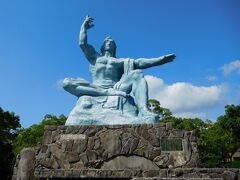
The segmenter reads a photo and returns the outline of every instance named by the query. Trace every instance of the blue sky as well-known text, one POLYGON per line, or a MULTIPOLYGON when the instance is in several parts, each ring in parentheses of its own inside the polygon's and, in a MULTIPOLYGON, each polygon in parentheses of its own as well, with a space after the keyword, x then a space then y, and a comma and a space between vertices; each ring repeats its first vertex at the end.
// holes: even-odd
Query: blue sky
POLYGON ((209 118, 213 120, 224 112, 224 105, 229 104, 240 104, 240 12, 240 2, 236 0, 203 0, 199 1, 185 0, 171 0, 167 1, 153 0, 123 0, 119 1, 107 0, 72 0, 68 1, 58 0, 41 0, 36 1, 24 0, 0 0, 0 7, 0 94, 0 105, 4 110, 13 111, 20 116, 22 126, 27 127, 42 120, 46 113, 58 115, 63 114, 68 115, 76 102, 76 98, 64 91, 60 86, 60 81, 66 77, 80 77, 91 80, 88 70, 88 63, 78 45, 79 28, 86 15, 91 15, 95 20, 95 27, 89 31, 89 43, 99 49, 104 38, 109 35, 115 39, 117 44, 117 57, 129 57, 133 58, 144 57, 156 57, 170 53, 175 53, 177 57, 175 62, 160 67, 156 67, 143 71, 149 84, 150 97, 160 100, 162 105, 171 109, 177 116, 209 118))

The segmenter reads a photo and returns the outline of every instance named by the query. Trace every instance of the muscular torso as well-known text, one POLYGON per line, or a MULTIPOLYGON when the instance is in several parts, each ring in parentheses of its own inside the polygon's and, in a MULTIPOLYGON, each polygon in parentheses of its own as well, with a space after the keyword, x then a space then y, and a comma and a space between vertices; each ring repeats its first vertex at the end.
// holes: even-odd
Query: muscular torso
POLYGON ((97 58, 95 63, 94 65, 90 65, 90 70, 92 75, 93 83, 101 86, 112 86, 118 82, 122 76, 124 69, 123 61, 121 59, 117 59, 113 57, 109 57, 101 56, 97 58))

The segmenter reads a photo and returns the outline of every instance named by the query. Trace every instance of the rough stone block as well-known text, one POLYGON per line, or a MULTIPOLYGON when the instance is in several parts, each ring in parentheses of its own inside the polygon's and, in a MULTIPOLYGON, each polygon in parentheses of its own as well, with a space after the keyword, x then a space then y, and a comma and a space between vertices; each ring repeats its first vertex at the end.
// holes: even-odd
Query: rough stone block
POLYGON ((60 148, 64 151, 63 152, 71 151, 72 149, 73 144, 74 140, 63 140, 62 143, 62 147, 60 148))
POLYGON ((146 170, 148 171, 143 171, 143 177, 159 177, 159 171, 157 170, 146 170))
POLYGON ((64 174, 64 170, 60 169, 57 169, 53 171, 53 176, 57 178, 64 177, 65 175, 64 174))
POLYGON ((101 168, 102 169, 120 170, 123 169, 136 169, 149 170, 153 169, 155 170, 159 170, 159 168, 156 164, 149 160, 145 158, 137 156, 131 156, 127 157, 123 156, 119 156, 117 157, 112 159, 106 162, 104 162, 101 168))
POLYGON ((174 128, 172 127, 173 123, 171 122, 167 122, 166 125, 166 130, 169 131, 167 130, 172 130, 174 128))
POLYGON ((57 126, 53 125, 46 125, 44 128, 45 131, 55 131, 57 128, 57 126))
MULTIPOLYGON (((222 175, 222 176, 224 179, 225 180, 237 180, 238 178, 238 176, 236 172, 233 172, 229 170, 228 170, 224 171, 224 173, 222 175)), ((240 180, 240 177, 239 178, 240 180)))
POLYGON ((65 177, 71 179, 73 176, 73 171, 71 170, 66 170, 65 173, 65 177))
POLYGON ((20 158, 17 169, 17 180, 28 179, 33 179, 34 173, 35 163, 36 161, 35 152, 33 148, 25 148, 21 151, 20 155, 20 158))
POLYGON ((52 139, 52 131, 48 130, 46 130, 45 132, 44 130, 43 140, 43 144, 50 144, 52 139))

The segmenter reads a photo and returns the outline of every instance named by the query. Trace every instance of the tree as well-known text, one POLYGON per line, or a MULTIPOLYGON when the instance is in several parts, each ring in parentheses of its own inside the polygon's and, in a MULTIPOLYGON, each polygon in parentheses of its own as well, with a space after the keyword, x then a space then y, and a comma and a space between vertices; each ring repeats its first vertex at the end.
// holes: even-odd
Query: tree
POLYGON ((228 133, 228 129, 225 129, 221 127, 219 122, 216 122, 210 127, 205 131, 202 132, 200 137, 199 140, 199 148, 200 156, 202 160, 203 166, 208 167, 228 167, 228 166, 231 161, 231 155, 234 149, 238 146, 232 135, 228 133))
POLYGON ((226 105, 225 108, 225 115, 219 116, 216 123, 212 124, 207 130, 201 133, 199 146, 200 152, 200 157, 202 158, 203 166, 208 167, 227 167, 231 166, 232 162, 232 156, 240 146, 240 105, 237 106, 233 105, 226 105))
POLYGON ((179 118, 172 116, 172 112, 168 109, 160 106, 160 102, 154 99, 150 99, 148 103, 149 103, 149 109, 153 112, 162 116, 163 117, 159 120, 162 122, 173 122, 173 127, 177 129, 190 131, 194 130, 198 133, 199 132, 203 129, 205 129, 209 126, 207 125, 212 123, 210 120, 204 121, 198 118, 179 118))
POLYGON ((185 118, 169 117, 171 118, 163 119, 162 123, 163 122, 173 122, 173 127, 177 129, 191 131, 195 131, 197 135, 208 128, 212 122, 208 120, 204 121, 204 120, 197 118, 185 118))
POLYGON ((15 154, 19 154, 19 153, 23 148, 28 147, 33 147, 37 146, 38 142, 41 142, 42 140, 45 125, 64 125, 66 121, 66 116, 62 115, 61 115, 58 117, 54 115, 46 114, 48 115, 45 115, 43 120, 38 124, 35 124, 29 127, 30 128, 21 129, 19 132, 19 133, 14 142, 14 152, 15 154))
POLYGON ((15 115, 16 114, 12 112, 4 111, 0 106, 0 175, 1 179, 11 179, 12 172, 13 166, 14 156, 12 146, 13 141, 16 136, 18 131, 21 126, 19 120, 19 116, 15 115))
POLYGON ((172 115, 172 113, 169 109, 161 107, 160 104, 160 102, 154 99, 149 99, 148 104, 148 106, 151 112, 158 114, 162 116, 162 119, 171 117, 172 115))
POLYGON ((233 105, 228 105, 226 106, 225 107, 225 115, 218 117, 218 121, 221 127, 225 129, 229 129, 228 130, 230 134, 231 132, 236 139, 236 140, 240 140, 240 105, 237 106, 233 105))

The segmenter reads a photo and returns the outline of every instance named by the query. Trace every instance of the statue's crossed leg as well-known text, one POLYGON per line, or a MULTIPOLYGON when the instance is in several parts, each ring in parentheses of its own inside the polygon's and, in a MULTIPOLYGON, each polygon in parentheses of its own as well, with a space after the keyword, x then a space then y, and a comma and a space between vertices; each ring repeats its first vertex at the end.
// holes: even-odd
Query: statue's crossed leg
POLYGON ((108 88, 104 88, 104 86, 95 85, 88 82, 83 79, 76 79, 68 78, 64 79, 63 84, 64 89, 70 93, 78 97, 85 95, 90 96, 118 96, 127 97, 132 92, 135 98, 134 98, 136 103, 138 107, 140 117, 141 116, 156 116, 155 114, 150 112, 148 109, 148 88, 147 83, 145 79, 141 70, 132 70, 129 74, 125 75, 123 75, 119 82, 118 82, 112 87, 108 88))

